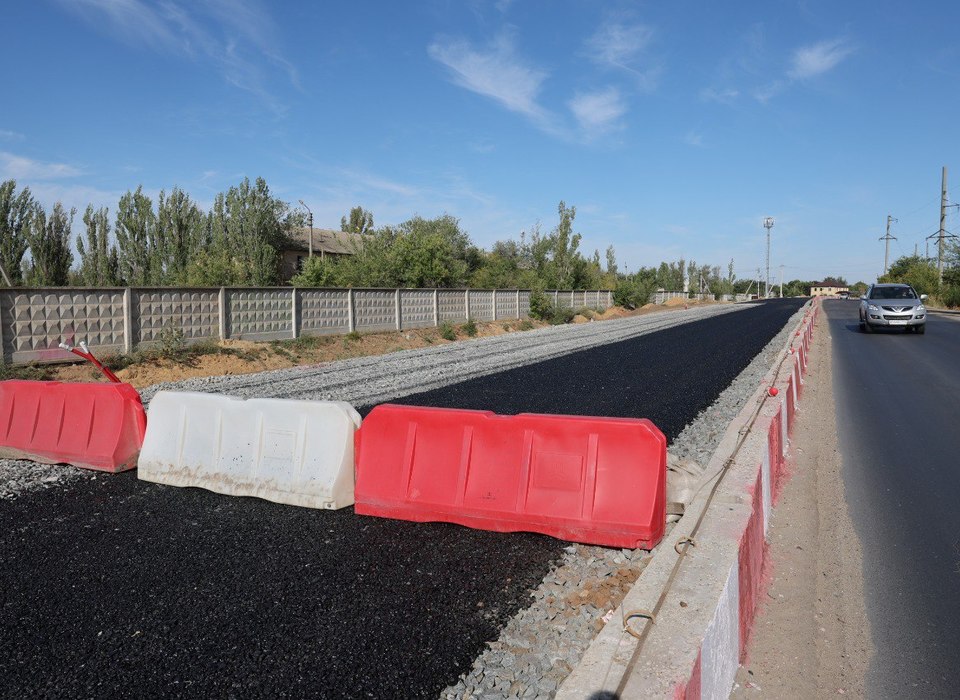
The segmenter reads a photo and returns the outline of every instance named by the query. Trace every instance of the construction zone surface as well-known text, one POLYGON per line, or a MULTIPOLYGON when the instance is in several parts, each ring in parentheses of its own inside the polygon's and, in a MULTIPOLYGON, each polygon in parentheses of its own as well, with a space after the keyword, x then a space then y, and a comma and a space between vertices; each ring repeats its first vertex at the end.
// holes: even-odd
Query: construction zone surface
MULTIPOLYGON (((0 502, 0 547, 7 565, 1 568, 0 644, 12 652, 0 657, 0 672, 13 695, 48 687, 61 696, 133 693, 141 695, 308 695, 352 697, 435 697, 461 677, 515 615, 529 606, 529 595, 569 553, 565 543, 540 535, 491 533, 444 523, 416 523, 356 516, 349 508, 332 511, 287 507, 258 499, 227 498, 205 490, 168 488, 123 475, 84 480, 0 502)), ((799 304, 763 304, 734 314, 716 316, 402 398, 405 404, 488 410, 649 418, 672 440, 715 398, 783 326, 799 304)), ((551 617, 592 629, 623 586, 598 587, 592 582, 577 593, 544 596, 551 617)), ((548 640, 521 636, 489 678, 511 677, 523 643, 532 654, 548 640)), ((616 581, 629 581, 638 563, 628 551, 606 550, 621 571, 616 581)), ((534 673, 541 675, 574 663, 573 649, 565 644, 563 652, 534 673)), ((529 687, 530 682, 509 680, 498 696, 509 696, 513 682, 529 687)), ((377 367, 364 368, 372 382, 377 367)), ((515 672, 538 665, 532 659, 515 672)), ((261 391, 277 390, 267 381, 261 391)))
POLYGON ((530 414, 499 416, 487 411, 429 408, 386 404, 378 406, 368 414, 357 437, 356 513, 425 522, 444 521, 499 532, 535 531, 570 541, 616 547, 651 549, 662 538, 665 522, 666 438, 649 420, 530 414))

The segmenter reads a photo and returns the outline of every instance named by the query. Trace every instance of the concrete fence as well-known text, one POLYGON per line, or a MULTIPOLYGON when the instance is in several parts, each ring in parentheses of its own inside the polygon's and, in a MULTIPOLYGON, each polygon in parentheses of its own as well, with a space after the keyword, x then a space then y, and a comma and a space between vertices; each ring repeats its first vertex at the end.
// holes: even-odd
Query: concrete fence
MULTIPOLYGON (((270 288, 31 288, 0 290, 0 341, 3 363, 54 362, 74 358, 57 346, 62 342, 74 344, 84 341, 98 353, 128 352, 160 342, 164 328, 179 330, 187 342, 224 339, 273 340, 313 335, 392 330, 438 326, 443 322, 486 321, 526 318, 529 314, 530 290, 432 289, 312 289, 278 287, 270 288)), ((605 290, 546 291, 556 307, 604 309, 612 305, 612 292, 605 290)))

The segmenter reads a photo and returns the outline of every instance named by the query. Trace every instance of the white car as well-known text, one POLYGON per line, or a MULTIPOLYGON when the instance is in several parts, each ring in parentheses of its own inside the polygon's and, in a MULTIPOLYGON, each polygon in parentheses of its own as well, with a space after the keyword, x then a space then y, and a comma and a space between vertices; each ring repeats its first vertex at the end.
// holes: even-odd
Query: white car
POLYGON ((861 331, 868 333, 879 327, 896 328, 903 328, 905 332, 925 333, 926 309, 922 302, 927 299, 927 295, 918 295, 910 285, 898 283, 871 284, 865 295, 860 297, 859 322, 861 331))

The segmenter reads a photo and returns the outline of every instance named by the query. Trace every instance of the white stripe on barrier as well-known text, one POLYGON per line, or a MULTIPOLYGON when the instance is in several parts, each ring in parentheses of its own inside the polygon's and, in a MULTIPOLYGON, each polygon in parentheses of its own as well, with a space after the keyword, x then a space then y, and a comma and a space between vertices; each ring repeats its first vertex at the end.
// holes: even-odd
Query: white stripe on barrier
POLYGON ((785 456, 788 448, 788 415, 786 397, 781 400, 780 416, 781 438, 781 456, 785 456))
POLYGON ((149 406, 147 430, 138 464, 138 478, 174 486, 194 486, 229 495, 257 497, 280 503, 317 508, 336 509, 354 503, 354 434, 360 423, 360 415, 348 403, 266 399, 244 399, 204 393, 160 391, 155 395, 149 406))
POLYGON ((771 470, 769 448, 763 449, 762 472, 762 500, 764 524, 764 536, 766 537, 769 529, 772 506, 772 497, 771 470))
POLYGON ((735 558, 713 619, 701 644, 701 699, 723 699, 728 698, 734 682, 739 662, 739 561, 735 558))

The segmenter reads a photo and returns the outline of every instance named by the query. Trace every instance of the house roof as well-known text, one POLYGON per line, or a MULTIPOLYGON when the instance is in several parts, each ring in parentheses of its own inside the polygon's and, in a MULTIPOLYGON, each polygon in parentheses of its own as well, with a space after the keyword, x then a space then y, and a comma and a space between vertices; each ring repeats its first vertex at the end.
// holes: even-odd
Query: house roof
MULTIPOLYGON (((323 252, 332 254, 353 255, 363 244, 365 236, 357 234, 328 229, 313 228, 313 252, 323 252)), ((287 247, 288 250, 303 251, 309 251, 310 230, 309 226, 297 229, 293 229, 290 234, 290 242, 287 247)))

